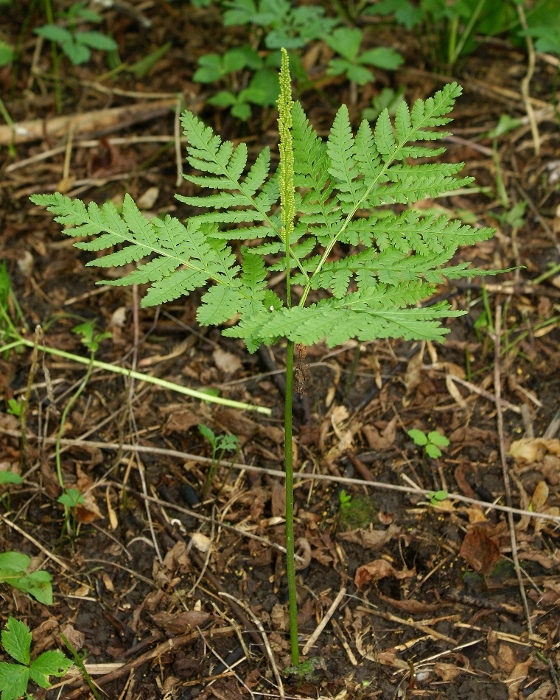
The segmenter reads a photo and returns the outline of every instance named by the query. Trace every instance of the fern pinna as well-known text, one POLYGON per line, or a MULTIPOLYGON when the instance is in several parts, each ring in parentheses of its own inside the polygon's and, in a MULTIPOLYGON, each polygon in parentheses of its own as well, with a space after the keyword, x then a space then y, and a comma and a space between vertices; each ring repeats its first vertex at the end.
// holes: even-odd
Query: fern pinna
POLYGON ((119 279, 102 283, 111 285, 148 284, 143 306, 157 305, 177 298, 209 283, 197 313, 200 325, 216 325, 237 320, 222 333, 243 339, 250 351, 283 337, 305 346, 324 339, 330 347, 354 338, 363 342, 374 338, 441 339, 446 332, 439 319, 460 314, 444 302, 420 309, 417 303, 431 295, 435 284, 445 279, 482 274, 465 263, 444 267, 459 247, 491 237, 493 229, 472 227, 438 214, 426 214, 408 207, 416 201, 467 185, 472 178, 456 176, 463 164, 413 162, 442 154, 443 148, 434 149, 418 143, 443 139, 447 132, 433 130, 450 122, 448 115, 462 89, 453 82, 427 100, 417 100, 410 111, 404 102, 399 105, 393 125, 386 110, 380 115, 373 131, 366 120, 353 135, 347 108, 343 105, 338 111, 326 143, 314 132, 299 102, 290 111, 293 166, 291 193, 294 216, 287 243, 282 215, 279 175, 271 170, 270 151, 265 147, 247 170, 247 146, 224 141, 191 112, 184 112, 182 119, 192 173, 184 178, 212 193, 193 197, 176 196, 181 201, 208 211, 191 216, 185 225, 172 216, 147 220, 127 194, 120 213, 112 203, 87 205, 59 194, 32 196, 32 202, 48 207, 68 235, 93 238, 74 245, 86 251, 115 250, 87 264, 104 268, 140 262, 134 271, 119 279), (267 275, 288 269, 299 298, 292 306, 267 287, 267 275), (330 259, 337 242, 351 246, 345 257, 330 259), (231 243, 244 241, 238 256, 233 253, 231 243))

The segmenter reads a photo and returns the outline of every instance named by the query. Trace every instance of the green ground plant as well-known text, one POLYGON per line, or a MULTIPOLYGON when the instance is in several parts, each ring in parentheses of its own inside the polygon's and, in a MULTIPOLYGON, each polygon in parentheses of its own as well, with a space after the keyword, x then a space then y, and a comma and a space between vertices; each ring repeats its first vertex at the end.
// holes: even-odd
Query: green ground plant
POLYGON ((480 43, 480 37, 489 37, 507 33, 516 44, 523 45, 524 36, 533 36, 536 40, 535 48, 540 51, 560 53, 560 31, 558 27, 558 0, 539 0, 529 5, 522 0, 506 0, 500 3, 489 0, 459 0, 455 3, 444 0, 421 0, 415 3, 410 0, 382 0, 364 9, 362 13, 391 17, 408 30, 415 29, 425 48, 425 55, 449 70, 453 69, 459 58, 473 52, 480 43), (521 26, 517 4, 523 5, 528 27, 525 31, 521 26))
POLYGON ((279 89, 276 69, 272 67, 277 65, 277 59, 274 54, 270 54, 264 59, 253 49, 248 44, 228 50, 224 55, 214 54, 206 54, 199 59, 199 67, 192 77, 194 81, 203 83, 226 82, 228 89, 220 91, 208 99, 208 103, 218 107, 229 108, 231 115, 245 121, 251 116, 251 105, 256 105, 262 107, 269 107, 275 105, 279 89), (241 74, 246 69, 254 72, 250 79, 247 87, 241 88, 243 81, 241 74))
POLYGON ((237 436, 229 434, 217 435, 207 426, 203 424, 199 424, 198 428, 202 436, 210 443, 212 450, 211 462, 205 482, 202 491, 202 499, 206 498, 217 470, 226 452, 235 452, 233 461, 240 450, 241 442, 237 436))
POLYGON ((182 123, 188 143, 189 182, 210 190, 210 194, 177 198, 189 206, 207 211, 192 214, 185 224, 171 216, 147 219, 127 194, 120 214, 112 203, 90 204, 55 193, 31 196, 35 204, 48 207, 67 235, 79 237, 78 248, 99 253, 88 265, 104 268, 138 263, 134 270, 108 285, 147 284, 142 306, 154 306, 189 295, 192 290, 204 288, 196 316, 202 326, 224 326, 223 335, 241 339, 252 353, 262 344, 282 344, 286 359, 285 439, 287 572, 292 663, 298 666, 297 598, 294 554, 292 412, 295 343, 308 346, 323 340, 331 347, 350 340, 367 341, 377 338, 441 340, 448 331, 441 320, 464 314, 444 301, 422 306, 420 302, 432 295, 440 281, 486 274, 463 261, 446 267, 459 248, 492 237, 493 229, 468 226, 439 213, 422 216, 409 206, 418 200, 450 192, 471 182, 472 178, 458 176, 463 164, 425 161, 444 152, 444 148, 431 148, 428 142, 442 139, 448 132, 438 129, 450 122, 449 114, 462 89, 453 82, 426 100, 417 100, 411 109, 402 101, 392 122, 386 109, 377 120, 374 131, 365 119, 354 136, 346 105, 340 107, 327 140, 323 141, 309 123, 300 103, 293 103, 288 54, 283 49, 279 101, 279 166, 272 172, 270 150, 265 147, 247 169, 248 146, 224 141, 191 112, 183 112, 182 123), (285 277, 284 291, 268 288, 268 278, 281 272, 285 277), (348 244, 349 250, 344 256, 332 256, 338 244, 348 244))
POLYGON ((52 604, 52 582, 51 575, 46 571, 41 570, 28 572, 31 562, 29 555, 18 552, 4 552, 0 554, 0 582, 9 584, 15 588, 32 596, 38 601, 46 605, 52 604))
POLYGON ((438 431, 431 431, 426 434, 425 432, 418 429, 412 429, 407 432, 416 445, 424 448, 424 452, 430 457, 434 459, 441 457, 442 453, 440 447, 446 447, 450 444, 448 438, 438 431))
POLYGON ((343 489, 339 494, 339 514, 338 519, 341 529, 346 530, 351 530, 365 527, 375 520, 377 515, 377 510, 370 497, 362 494, 353 497, 343 489))
POLYGON ((91 49, 103 51, 113 51, 119 48, 117 43, 110 37, 98 31, 80 31, 78 27, 80 22, 95 23, 102 23, 102 16, 86 7, 84 2, 74 4, 65 12, 59 13, 60 20, 67 24, 67 28, 55 23, 48 23, 35 29, 34 33, 57 44, 73 65, 79 65, 88 61, 91 56, 91 49))
POLYGON ((328 75, 345 75, 349 80, 353 81, 359 85, 363 85, 374 80, 374 75, 368 66, 391 70, 397 69, 404 61, 401 55, 392 48, 378 47, 360 52, 360 48, 363 40, 363 33, 359 28, 340 27, 324 37, 325 42, 341 57, 335 57, 330 60, 327 70, 328 75))
POLYGON ((30 680, 45 690, 51 686, 49 676, 61 677, 65 675, 73 664, 60 650, 45 651, 36 658, 31 661, 31 647, 32 635, 28 625, 10 616, 1 635, 1 639, 4 650, 16 663, 0 662, 0 700, 16 700, 24 696, 27 700, 34 698, 28 691, 28 685, 30 680))

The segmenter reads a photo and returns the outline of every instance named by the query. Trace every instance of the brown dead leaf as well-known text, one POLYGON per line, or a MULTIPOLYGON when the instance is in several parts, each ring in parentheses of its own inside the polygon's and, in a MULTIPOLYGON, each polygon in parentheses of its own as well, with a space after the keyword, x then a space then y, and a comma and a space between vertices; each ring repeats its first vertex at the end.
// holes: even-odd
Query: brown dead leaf
POLYGON ((272 484, 271 501, 271 512, 273 517, 284 517, 286 506, 285 489, 283 485, 276 481, 272 484))
POLYGON ((542 461, 546 454, 560 455, 560 439, 531 438, 525 438, 513 442, 508 453, 512 457, 519 461, 533 463, 542 461))
POLYGON ((508 686, 508 700, 520 700, 524 697, 520 687, 523 682, 527 677, 528 673, 533 661, 533 654, 526 661, 516 664, 506 681, 506 685, 508 686))
POLYGON ((381 432, 374 425, 365 425, 362 427, 362 431, 371 449, 379 450, 386 449, 393 445, 396 435, 397 419, 396 415, 381 432))
POLYGON ((289 628, 289 618, 288 613, 285 607, 279 603, 276 603, 272 608, 270 615, 272 628, 276 630, 283 631, 287 631, 289 628))
POLYGON ((453 664, 440 662, 436 662, 433 669, 436 675, 440 677, 442 681, 447 682, 453 681, 459 675, 463 672, 463 669, 453 664))
POLYGON ((375 659, 379 664, 399 669, 406 670, 410 671, 410 666, 402 659, 397 656, 397 651, 393 649, 388 649, 379 652, 375 654, 375 659))
POLYGON ((354 581, 355 585, 360 588, 372 580, 379 580, 388 577, 394 577, 398 579, 403 579, 414 576, 415 571, 406 569, 400 571, 396 570, 390 563, 383 559, 378 559, 359 567, 356 571, 354 581))
POLYGON ((474 570, 483 575, 489 575, 500 558, 500 552, 498 547, 494 541, 488 536, 483 528, 479 527, 473 527, 466 534, 460 549, 460 554, 474 570))
POLYGON ((65 636, 76 651, 82 650, 85 640, 85 634, 79 630, 75 629, 71 624, 67 624, 61 629, 61 633, 65 636))
POLYGON ((176 432, 185 432, 198 425, 200 421, 200 417, 196 415, 191 411, 185 408, 182 408, 170 414, 168 419, 163 427, 162 434, 165 435, 176 432))
POLYGON ((385 530, 380 530, 358 529, 352 531, 339 533, 338 538, 348 542, 359 544, 363 548, 376 550, 380 549, 389 541, 400 534, 401 530, 397 525, 392 524, 385 530))
POLYGON ((80 504, 76 507, 76 518, 79 523, 87 524, 99 519, 103 519, 103 516, 98 506, 95 498, 93 494, 93 490, 94 483, 89 475, 77 465, 76 469, 77 477, 77 488, 81 493, 84 502, 80 504))
POLYGON ((550 554, 540 551, 519 551, 519 559, 530 561, 535 561, 545 568, 550 569, 560 565, 560 551, 556 549, 554 553, 550 554))
POLYGON ((406 394, 409 395, 413 390, 419 386, 422 380, 422 369, 424 350, 425 345, 423 342, 420 351, 409 361, 404 378, 404 382, 406 389, 406 394))
POLYGON ((185 633, 189 628, 199 626, 204 624, 215 616, 210 613, 201 611, 192 610, 178 613, 161 612, 150 615, 154 622, 159 626, 164 629, 166 633, 174 635, 180 635, 185 633))
POLYGON ((540 480, 536 486, 531 499, 531 503, 532 509, 536 512, 544 512, 544 508, 549 495, 549 488, 547 484, 544 480, 540 480))
POLYGON ((460 464, 454 471, 455 479, 459 487, 464 495, 470 498, 476 498, 476 494, 467 480, 465 472, 467 465, 465 464, 460 464))
POLYGON ((344 439, 345 435, 345 431, 343 426, 344 422, 348 419, 349 415, 348 409, 344 406, 335 406, 332 411, 330 417, 332 427, 336 435, 340 440, 344 439))
POLYGON ((401 611, 411 614, 420 614, 441 609, 441 604, 431 604, 423 603, 417 600, 411 599, 406 599, 400 600, 391 598, 382 594, 379 591, 377 594, 380 599, 401 611))
POLYGON ((236 409, 223 408, 214 412, 214 419, 220 426, 226 429, 231 433, 240 437, 251 437, 259 431, 259 424, 246 416, 236 409))
POLYGON ((215 364, 220 371, 227 375, 232 375, 240 369, 241 369, 242 365, 241 361, 237 355, 223 350, 217 346, 212 355, 215 364))

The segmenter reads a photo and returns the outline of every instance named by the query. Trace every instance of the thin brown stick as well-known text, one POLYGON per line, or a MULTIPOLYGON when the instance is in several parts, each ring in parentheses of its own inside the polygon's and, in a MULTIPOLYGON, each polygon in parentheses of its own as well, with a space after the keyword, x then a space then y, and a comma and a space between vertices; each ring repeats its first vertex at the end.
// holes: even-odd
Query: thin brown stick
POLYGON ((269 660, 278 686, 278 690, 281 698, 284 699, 285 695, 283 684, 269 641, 262 624, 258 618, 249 607, 244 605, 244 603, 226 592, 220 591, 219 595, 233 602, 238 606, 245 610, 255 624, 261 635, 266 653, 269 660))
POLYGON ((24 530, 4 516, 5 515, 0 514, 0 519, 8 526, 16 531, 29 541, 49 558, 60 566, 64 570, 69 570, 70 567, 62 560, 52 553, 33 537, 24 530))
POLYGON ((331 618, 338 607, 342 599, 346 593, 346 588, 342 587, 338 594, 313 633, 307 641, 302 651, 302 655, 306 656, 314 645, 331 618))
MULTIPOLYGON (((108 443, 97 441, 62 439, 61 444, 69 447, 73 446, 90 447, 102 449, 117 450, 163 455, 210 465, 212 459, 201 456, 170 449, 119 443, 108 443)), ((343 484, 365 486, 404 493, 410 493, 430 496, 434 492, 426 489, 396 485, 386 483, 325 474, 311 474, 303 472, 294 472, 294 479, 305 481, 326 481, 343 484)), ((487 509, 547 520, 560 526, 560 517, 544 513, 540 513, 478 500, 458 494, 448 493, 448 499, 481 507, 487 509)), ((237 470, 252 471, 281 478, 285 478, 285 472, 279 470, 260 467, 253 465, 233 463, 230 468, 237 470)), ((14 437, 20 437, 22 431, 5 429, 0 427, 0 433, 14 437)), ((55 443, 55 438, 45 438, 44 443, 55 443)), ((28 439, 38 439, 37 436, 28 434, 28 439)))
MULTIPOLYGON (((494 388, 496 400, 497 418, 497 428, 499 440, 499 448, 506 500, 507 506, 511 507, 512 500, 511 487, 506 456, 501 395, 501 338, 501 317, 502 308, 499 299, 496 304, 494 350, 494 388)), ((512 512, 508 512, 507 517, 511 543, 512 557, 517 578, 529 635, 533 632, 528 603, 523 582, 521 568, 519 562, 515 529, 512 512)))
POLYGON ((458 642, 454 639, 438 632, 425 624, 411 620, 406 620, 390 613, 383 612, 366 606, 357 606, 355 610, 364 612, 379 617, 388 621, 403 625, 417 629, 433 638, 444 641, 451 644, 456 647, 458 642))
MULTIPOLYGON (((196 631, 175 637, 167 640, 158 645, 153 649, 96 680, 96 685, 103 686, 122 677, 131 671, 156 658, 162 656, 167 653, 174 651, 188 644, 197 640, 201 634, 206 638, 213 638, 232 635, 235 630, 233 627, 229 626, 204 632, 196 631)), ((78 700, 86 688, 85 684, 64 696, 64 700, 78 700)))

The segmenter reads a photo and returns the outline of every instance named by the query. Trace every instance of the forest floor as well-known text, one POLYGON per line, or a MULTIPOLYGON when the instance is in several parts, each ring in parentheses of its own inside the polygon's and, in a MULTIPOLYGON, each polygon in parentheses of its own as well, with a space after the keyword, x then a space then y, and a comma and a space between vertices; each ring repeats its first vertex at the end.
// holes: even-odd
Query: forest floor
MULTIPOLYGON (((284 553, 282 345, 250 355, 242 343, 196 325, 196 296, 155 309, 140 309, 141 290, 94 285, 104 274, 84 265, 88 258, 63 237, 49 214, 29 202, 29 194, 59 190, 86 200, 121 202, 126 191, 154 213, 188 214, 172 197, 190 186, 177 178, 175 123, 178 95, 224 138, 247 142, 250 152, 278 140, 275 109, 260 110, 245 124, 204 103, 209 89, 191 81, 198 56, 226 47, 234 34, 223 29, 215 10, 156 1, 148 9, 153 43, 173 42, 172 48, 141 81, 127 71, 105 81, 102 55, 75 69, 62 62, 63 115, 87 117, 88 124, 51 132, 56 116, 48 43, 37 52, 35 37, 25 44, 17 68, 0 68, 0 92, 15 124, 41 118, 37 138, 0 151, 0 249, 13 289, 5 308, 28 341, 41 325, 40 344, 88 358, 74 326, 92 320, 112 337, 102 340, 95 359, 151 374, 193 389, 217 388, 223 397, 272 409, 271 416, 205 403, 155 385, 96 369, 67 414, 59 453, 64 482, 83 493, 87 502, 65 519, 56 472, 55 443, 64 409, 79 387, 88 368, 64 357, 25 349, 0 355, 0 469, 20 472, 23 485, 0 486, 0 550, 28 553, 32 566, 52 574, 54 603, 47 606, 5 584, 0 590, 2 627, 10 615, 29 624, 37 651, 59 647, 62 632, 78 650, 104 697, 129 699, 346 698, 445 698, 449 700, 558 700, 560 649, 560 442, 557 438, 560 379, 560 229, 557 86, 558 65, 552 57, 537 55, 528 102, 521 90, 528 68, 526 51, 499 40, 484 41, 449 77, 423 60, 418 43, 385 25, 381 40, 400 49, 407 62, 396 72, 376 71, 377 82, 355 91, 343 79, 324 76, 325 50, 309 53, 306 65, 321 85, 299 96, 313 125, 326 134, 339 105, 348 102, 354 124, 382 87, 403 87, 407 101, 427 97, 453 78, 463 86, 443 158, 464 164, 479 190, 422 203, 497 230, 495 237, 463 252, 463 258, 489 269, 518 268, 502 276, 442 287, 439 294, 467 314, 449 321, 443 345, 382 340, 330 349, 319 343, 306 353, 310 380, 296 407, 296 483, 299 619, 302 649, 326 614, 329 621, 303 657, 316 659, 301 678, 283 672, 290 665, 284 553), (225 453, 206 498, 199 502, 212 455, 199 424, 240 439, 240 451, 225 453), (442 433, 451 443, 433 460, 407 434, 411 428, 442 433), (20 419, 8 413, 8 399, 20 400, 29 391, 25 441, 20 419), (503 115, 520 120, 515 129, 494 140, 487 136, 503 115)), ((105 17, 129 65, 145 56, 149 39, 134 18, 111 9, 105 17)), ((37 698, 91 697, 81 675, 52 690, 35 692, 37 698)), ((8 10, 4 31, 17 38, 21 19, 16 7, 8 10)))

